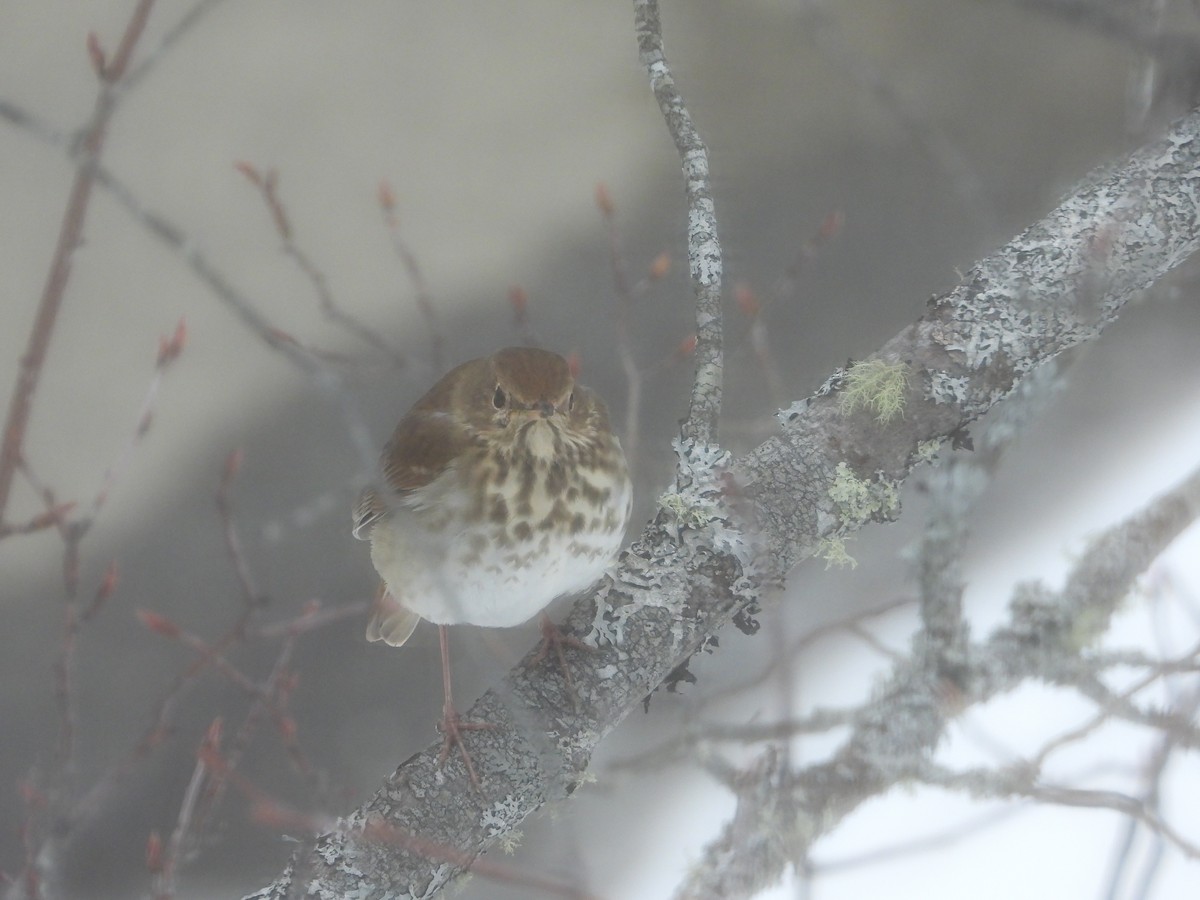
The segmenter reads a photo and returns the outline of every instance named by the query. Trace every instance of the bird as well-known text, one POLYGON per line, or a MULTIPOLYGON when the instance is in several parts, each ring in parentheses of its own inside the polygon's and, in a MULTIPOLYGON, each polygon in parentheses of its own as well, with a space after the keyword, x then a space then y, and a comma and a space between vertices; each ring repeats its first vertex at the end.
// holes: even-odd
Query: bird
POLYGON ((569 364, 560 354, 534 347, 508 347, 453 368, 426 392, 399 421, 379 460, 379 483, 363 489, 354 511, 352 534, 370 542, 371 561, 382 580, 365 633, 368 640, 403 646, 422 618, 438 625, 443 674, 442 765, 456 744, 473 785, 479 781, 461 732, 489 726, 462 720, 453 705, 446 627, 459 624, 493 627, 516 626, 541 613, 545 650, 553 644, 569 684, 561 645, 581 645, 559 633, 542 610, 556 598, 583 591, 599 580, 618 555, 632 508, 632 489, 627 462, 600 396, 575 381, 569 364))

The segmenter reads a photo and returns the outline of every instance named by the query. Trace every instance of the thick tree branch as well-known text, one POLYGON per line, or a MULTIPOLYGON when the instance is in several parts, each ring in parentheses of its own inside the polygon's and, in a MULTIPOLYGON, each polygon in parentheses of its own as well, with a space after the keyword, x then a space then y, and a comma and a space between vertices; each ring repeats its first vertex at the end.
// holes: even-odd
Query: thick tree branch
MULTIPOLYGON (((1191 858, 1200 853, 1195 843, 1181 836, 1143 803, 1116 793, 1078 790, 1042 782, 1039 761, 1007 768, 952 772, 929 761, 952 717, 967 706, 981 704, 1031 678, 1078 688, 1092 668, 1084 655, 1091 639, 1106 631, 1110 618, 1137 578, 1183 529, 1200 517, 1200 469, 1196 469, 1184 481, 1096 539, 1059 592, 1020 590, 1013 601, 1009 624, 981 642, 966 647, 951 670, 944 668, 945 650, 954 650, 961 640, 958 634, 936 635, 925 629, 917 635, 912 656, 896 664, 889 677, 855 714, 850 737, 829 760, 795 771, 779 771, 771 749, 731 783, 740 801, 733 820, 707 850, 675 897, 681 900, 705 900, 748 895, 777 881, 786 867, 805 857, 815 842, 833 829, 863 802, 898 785, 916 781, 968 792, 975 797, 1030 798, 1052 803, 1109 807, 1134 817, 1168 839, 1191 858), (780 822, 779 829, 763 828, 762 822, 780 822)), ((1180 746, 1187 746, 1185 733, 1173 735, 1180 746)))
POLYGON ((955 435, 1012 391, 1016 384, 1048 359, 1098 335, 1132 297, 1182 262, 1200 246, 1200 114, 1194 111, 1119 167, 1099 173, 1066 198, 1057 209, 969 271, 958 287, 931 300, 926 315, 884 344, 875 358, 902 367, 908 378, 903 416, 883 427, 865 411, 847 416, 834 392, 802 402, 779 414, 784 429, 737 462, 733 469, 751 497, 778 572, 782 574, 814 550, 822 538, 857 525, 854 509, 830 496, 839 463, 846 463, 857 477, 879 489, 900 481, 911 469, 923 444, 955 435))
MULTIPOLYGON (((692 484, 685 479, 594 595, 577 603, 568 622, 578 634, 590 630, 599 652, 572 658, 578 712, 552 662, 534 666, 531 653, 468 713, 498 727, 467 738, 484 786, 473 792, 456 761, 437 767, 440 741, 403 762, 376 795, 303 853, 278 881, 252 896, 279 899, 302 882, 311 894, 431 897, 462 868, 404 849, 404 842, 370 840, 380 830, 423 837, 473 858, 547 802, 566 797, 582 782, 593 749, 666 675, 770 583, 832 536, 854 531, 871 518, 888 515, 887 504, 852 504, 833 488, 849 468, 870 496, 884 496, 914 467, 920 442, 946 440, 1002 399, 1045 360, 1100 333, 1130 298, 1187 258, 1200 243, 1200 115, 1194 112, 1120 166, 1090 179, 1048 216, 970 271, 958 287, 933 301, 926 315, 884 345, 878 357, 905 366, 909 374, 904 416, 883 427, 866 412, 844 414, 837 399, 824 394, 781 413, 782 432, 725 468, 690 456, 692 484), (757 534, 743 524, 745 501, 752 501, 757 534), (758 555, 745 552, 757 541, 758 555)), ((853 740, 828 768, 814 767, 794 781, 795 799, 814 811, 810 842, 867 797, 906 774, 880 765, 902 748, 930 747, 942 728, 943 712, 917 703, 910 716, 897 716, 894 699, 928 697, 928 674, 908 664, 891 687, 862 709, 853 740)), ((981 697, 1006 688, 1045 661, 1021 635, 1036 622, 1014 615, 1014 629, 997 634, 982 648, 996 665, 978 668, 971 696, 981 697), (992 652, 995 642, 1008 642, 1007 656, 992 652)), ((1196 500, 1194 485, 1186 503, 1176 498, 1153 512, 1169 520, 1141 550, 1154 553, 1196 500)), ((1062 608, 1074 615, 1076 591, 1069 584, 1062 608)), ((1112 590, 1127 570, 1103 573, 1112 590)))

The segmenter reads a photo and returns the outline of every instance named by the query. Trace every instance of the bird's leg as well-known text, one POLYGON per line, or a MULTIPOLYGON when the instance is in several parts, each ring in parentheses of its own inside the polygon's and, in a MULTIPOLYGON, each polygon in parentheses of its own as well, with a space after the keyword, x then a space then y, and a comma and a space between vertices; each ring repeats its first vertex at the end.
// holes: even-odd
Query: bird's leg
POLYGON ((569 667, 565 659, 564 646, 589 652, 594 652, 595 648, 572 636, 563 633, 561 629, 552 622, 546 612, 541 612, 539 622, 542 638, 542 645, 533 660, 534 665, 540 664, 553 649, 562 673, 575 710, 579 710, 579 701, 574 686, 569 667))
POLYGON ((439 728, 443 735, 443 746, 439 756, 439 765, 443 765, 448 757, 453 746, 457 746, 471 781, 477 790, 481 785, 470 756, 462 740, 462 731, 492 729, 498 726, 488 723, 463 721, 454 706, 452 694, 447 625, 438 625, 441 655, 444 692, 443 712, 439 728))

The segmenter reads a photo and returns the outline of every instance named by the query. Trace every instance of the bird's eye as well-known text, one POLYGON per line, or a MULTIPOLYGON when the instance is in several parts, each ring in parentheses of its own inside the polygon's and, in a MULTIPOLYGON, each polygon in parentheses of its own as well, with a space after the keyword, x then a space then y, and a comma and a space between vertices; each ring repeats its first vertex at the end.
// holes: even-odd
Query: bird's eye
POLYGON ((573 391, 569 396, 568 401, 568 411, 573 410, 575 403, 575 395, 573 391))
POLYGON ((507 397, 502 388, 498 385, 495 390, 492 400, 493 405, 497 410, 502 409, 506 406, 507 401, 507 397))

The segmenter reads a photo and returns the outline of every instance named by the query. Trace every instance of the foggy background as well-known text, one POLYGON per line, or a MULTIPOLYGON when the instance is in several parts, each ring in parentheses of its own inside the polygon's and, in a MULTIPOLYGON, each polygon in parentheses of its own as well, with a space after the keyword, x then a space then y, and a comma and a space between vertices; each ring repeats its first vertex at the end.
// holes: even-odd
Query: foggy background
MULTIPOLYGON (((294 617, 311 598, 330 608, 368 600, 376 584, 365 546, 349 535, 351 502, 397 418, 442 371, 376 200, 381 179, 391 184, 404 241, 418 262, 445 340, 442 368, 525 339, 582 358, 583 376, 624 423, 628 398, 615 347, 616 304, 606 225, 592 198, 600 181, 613 197, 625 263, 636 280, 663 251, 674 264, 629 310, 633 352, 645 375, 638 428, 636 534, 671 475, 670 441, 685 410, 692 367, 675 353, 692 328, 679 163, 638 62, 629 3, 240 0, 218 4, 121 98, 102 159, 147 208, 173 221, 278 330, 331 356, 370 433, 370 451, 353 439, 336 397, 244 326, 187 265, 101 189, 96 190, 24 444, 31 468, 62 499, 88 504, 131 438, 152 375, 159 339, 186 317, 188 346, 166 376, 147 432, 82 545, 81 600, 86 603, 113 559, 121 571, 117 591, 79 637, 74 784, 84 789, 130 750, 161 693, 195 656, 140 625, 135 610, 148 608, 213 641, 240 614, 240 593, 214 500, 227 454, 242 447, 245 461, 230 495, 245 554, 272 621, 294 617), (311 283, 282 252, 267 209, 235 162, 276 171, 296 242, 320 269, 337 303, 397 350, 403 365, 322 317, 311 283), (528 328, 515 325, 508 292, 517 284, 528 294, 528 328)), ((728 284, 753 286, 787 395, 773 398, 747 341, 748 320, 728 303, 725 442, 736 454, 763 439, 775 408, 811 393, 834 367, 875 350, 980 257, 1046 212, 1074 182, 1143 142, 1128 129, 1126 86, 1139 57, 1116 42, 1000 0, 804 3, 665 0, 663 34, 679 87, 710 150, 728 284), (783 274, 835 210, 845 223, 789 284, 783 274)), ((1061 574, 1084 537, 1112 523, 1193 466, 1200 441, 1200 308, 1185 272, 1087 348, 1048 417, 1015 448, 976 525, 969 611, 975 635, 997 622, 1012 581, 1061 574)), ((903 549, 921 523, 914 491, 901 524, 869 528, 850 547, 857 570, 803 566, 755 638, 723 633, 719 652, 692 662, 700 683, 657 695, 606 743, 593 766, 598 782, 526 826, 524 847, 506 863, 581 884, 604 898, 664 897, 732 810, 731 797, 690 767, 610 768, 673 732, 701 697, 749 678, 767 658, 771 630, 789 634, 908 593, 903 549)), ((293 662, 301 677, 290 704, 302 746, 329 790, 295 776, 269 726, 258 733, 241 771, 257 785, 298 808, 337 815, 362 802, 398 762, 435 740, 440 698, 436 629, 424 625, 402 651, 367 645, 356 617, 303 637, 293 662)), ((900 897, 1097 896, 1120 822, 1111 812, 1028 812, 941 855, 917 855, 818 878, 816 896, 835 899, 881 889, 900 897)), ((0 540, 0 869, 20 872, 23 808, 15 786, 51 765, 58 723, 52 667, 62 639, 62 543, 52 531, 0 540)), ((135 897, 148 891, 142 860, 148 832, 170 833, 203 731, 218 714, 234 729, 247 705, 243 693, 210 671, 183 694, 170 739, 135 770, 74 839, 68 868, 75 897, 135 897)), ((91 30, 112 53, 133 0, 8 0, 0 5, 0 95, 69 137, 87 121, 96 93, 84 41, 91 30)), ((65 149, 0 120, 0 393, 11 394, 74 172, 65 149)), ((181 897, 239 895, 273 878, 292 850, 277 831, 250 823, 246 800, 232 791, 221 811, 216 843, 181 873, 181 897)), ((872 805, 820 846, 831 860, 863 853, 921 822, 970 821, 993 807, 915 794, 872 805)), ((796 689, 807 704, 853 703, 887 661, 837 637, 798 662, 796 689)), ((453 634, 455 693, 462 710, 533 644, 535 627, 499 632, 459 627, 453 634)), ((987 727, 1020 745, 1015 729, 1064 716, 1051 692, 1020 692, 987 727)), ((134 62, 144 59, 193 4, 159 0, 134 62)), ((736 723, 780 714, 774 690, 717 707, 736 723)), ((275 653, 243 647, 230 658, 249 675, 265 679, 275 653)), ((23 522, 43 507, 19 475, 7 519, 23 522)), ((530 891, 474 879, 464 897, 523 897, 530 891)), ((1196 876, 1174 863, 1163 874, 1162 897, 1196 876)), ((897 614, 888 641, 901 649, 913 622, 897 614)))

